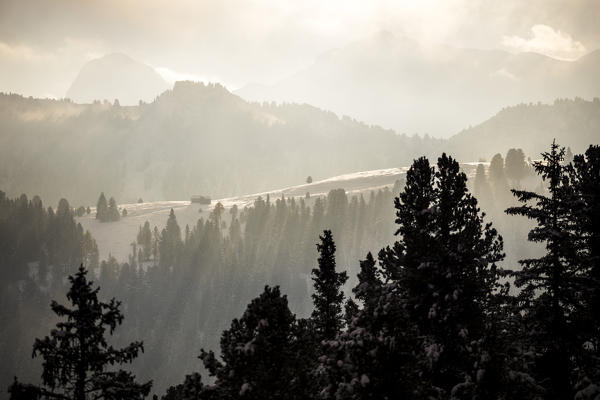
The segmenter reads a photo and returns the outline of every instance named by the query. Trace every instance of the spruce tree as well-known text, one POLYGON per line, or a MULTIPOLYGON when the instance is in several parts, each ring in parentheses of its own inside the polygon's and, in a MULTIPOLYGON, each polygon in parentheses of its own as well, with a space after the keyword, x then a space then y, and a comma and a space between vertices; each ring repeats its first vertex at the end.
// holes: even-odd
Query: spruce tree
POLYGON ((421 377, 422 366, 418 359, 424 357, 415 330, 409 321, 397 282, 382 282, 382 274, 370 252, 364 261, 360 262, 359 282, 353 291, 360 304, 353 306, 352 315, 348 320, 347 329, 339 333, 334 340, 326 341, 324 355, 319 358, 320 364, 317 370, 321 385, 318 398, 327 399, 361 399, 427 398, 426 394, 433 394, 422 384, 421 377))
POLYGON ((108 221, 115 222, 113 221, 118 221, 120 218, 120 214, 117 205, 116 201, 112 196, 109 200, 108 211, 108 221))
POLYGON ((106 222, 108 219, 108 204, 103 192, 102 192, 98 200, 96 210, 96 219, 97 219, 101 222, 106 222))
POLYGON ((489 180, 493 190, 494 201, 498 204, 505 204, 510 198, 509 186, 507 180, 505 172, 505 161, 499 153, 492 157, 488 171, 489 180))
POLYGON ((458 162, 444 154, 438 159, 437 172, 424 157, 414 162, 407 174, 407 181, 404 190, 395 201, 399 239, 392 248, 385 249, 380 255, 384 277, 398 282, 411 320, 415 322, 429 361, 429 375, 432 385, 448 395, 458 388, 468 387, 474 391, 473 382, 486 374, 495 361, 487 355, 484 362, 478 361, 484 352, 482 339, 486 334, 486 328, 491 317, 488 313, 489 305, 493 302, 499 286, 499 279, 504 272, 495 264, 504 258, 502 240, 490 224, 485 224, 477 204, 477 200, 467 191, 465 174, 460 171, 458 162))
POLYGON ((238 398, 255 400, 272 399, 305 399, 305 388, 298 384, 306 381, 299 378, 302 372, 296 369, 299 360, 307 355, 300 352, 296 347, 297 330, 294 316, 289 310, 286 296, 282 296, 278 287, 271 288, 267 286, 259 297, 251 301, 241 318, 233 320, 230 329, 223 332, 220 343, 221 347, 220 361, 213 352, 202 351, 200 356, 205 367, 215 379, 215 384, 204 388, 205 398, 231 399, 238 398))
POLYGON ((568 174, 568 168, 563 164, 565 149, 553 142, 550 151, 542 154, 543 161, 534 163, 534 168, 548 185, 548 195, 513 189, 513 194, 523 205, 505 210, 509 215, 521 215, 533 220, 538 224, 529 232, 529 241, 545 244, 546 254, 538 258, 519 260, 523 270, 515 272, 515 284, 522 290, 519 294, 519 304, 525 317, 524 332, 538 357, 537 380, 546 388, 546 399, 563 399, 572 398, 574 394, 573 379, 574 364, 571 355, 576 352, 578 347, 573 324, 573 310, 577 309, 582 300, 582 272, 577 264, 577 254, 578 228, 572 212, 574 193, 568 174))
POLYGON ((16 378, 9 390, 12 399, 71 399, 75 400, 98 399, 142 399, 148 395, 152 382, 140 384, 136 382, 132 374, 123 370, 115 370, 112 366, 132 362, 144 348, 142 342, 134 342, 122 349, 116 349, 109 345, 105 336, 107 332, 112 335, 116 327, 122 323, 123 317, 119 309, 120 303, 113 299, 107 303, 98 300, 99 288, 93 288, 92 283, 86 279, 87 272, 82 265, 74 276, 69 276, 71 287, 67 294, 67 299, 72 303, 72 309, 53 301, 51 307, 56 316, 67 319, 58 323, 48 336, 43 339, 36 339, 33 348, 33 357, 43 357, 42 385, 38 386, 19 383, 16 378))
POLYGON ((145 220, 143 227, 140 226, 137 237, 137 242, 141 247, 142 253, 142 257, 143 261, 149 261, 152 254, 152 233, 149 222, 145 220))
POLYGON ((493 201, 491 188, 487 178, 485 168, 483 164, 478 164, 474 181, 473 190, 476 197, 483 206, 488 207, 493 206, 493 201))
POLYGON ((160 235, 159 246, 160 261, 159 264, 164 267, 170 267, 176 264, 177 257, 183 244, 181 236, 181 230, 179 226, 173 209, 171 209, 166 226, 162 231, 160 235))
POLYGON ((525 161, 525 155, 522 149, 516 149, 512 148, 508 150, 505 161, 505 171, 508 178, 512 180, 514 186, 518 186, 520 182, 527 174, 527 165, 525 161))
POLYGON ((336 272, 336 266, 335 255, 336 247, 330 230, 325 230, 320 238, 321 243, 316 245, 319 252, 318 267, 312 270, 312 276, 315 292, 312 296, 314 304, 314 309, 312 314, 312 318, 316 330, 321 339, 328 340, 333 339, 343 326, 343 309, 344 295, 341 288, 348 279, 346 272, 336 272))
POLYGON ((578 310, 577 325, 576 331, 581 335, 579 341, 582 351, 580 357, 580 371, 576 390, 589 394, 600 395, 600 386, 593 382, 600 382, 600 317, 600 252, 600 146, 590 146, 584 154, 575 156, 573 160, 573 167, 568 166, 571 182, 574 186, 575 198, 572 207, 577 230, 575 235, 579 238, 578 251, 579 266, 583 271, 583 291, 582 295, 583 305, 582 309, 578 310))

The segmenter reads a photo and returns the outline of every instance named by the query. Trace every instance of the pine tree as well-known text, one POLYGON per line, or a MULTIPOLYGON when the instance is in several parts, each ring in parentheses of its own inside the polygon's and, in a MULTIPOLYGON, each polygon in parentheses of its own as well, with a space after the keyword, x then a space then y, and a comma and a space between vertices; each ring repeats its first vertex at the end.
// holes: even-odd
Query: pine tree
POLYGON ((488 171, 489 181, 493 190, 493 196, 496 203, 505 204, 508 200, 510 196, 509 187, 505 173, 504 160, 499 153, 492 157, 488 171))
POLYGON ((484 364, 476 362, 483 350, 478 342, 485 334, 490 316, 487 311, 499 286, 498 281, 503 272, 495 264, 504 258, 502 240, 490 224, 485 224, 477 206, 477 200, 468 193, 466 186, 466 175, 460 172, 459 163, 444 154, 438 159, 437 171, 430 166, 426 157, 416 160, 408 172, 405 189, 395 201, 398 229, 400 240, 380 253, 384 277, 398 282, 402 292, 411 320, 415 322, 419 333, 423 338, 430 365, 430 378, 433 385, 448 395, 457 388, 473 387, 478 375, 486 374, 487 368, 495 361, 489 360, 484 364))
POLYGON ((214 385, 206 387, 204 391, 208 398, 230 399, 237 398, 262 400, 263 399, 305 399, 305 389, 299 385, 301 372, 296 369, 300 357, 307 357, 297 349, 295 316, 289 310, 286 296, 282 296, 278 287, 271 288, 267 286, 262 294, 251 302, 241 318, 233 320, 230 329, 223 332, 221 339, 221 362, 214 353, 201 350, 200 356, 206 368, 215 379, 214 385))
POLYGON ((149 261, 152 254, 152 233, 149 222, 145 220, 143 227, 140 226, 137 237, 137 242, 141 247, 142 253, 142 257, 143 261, 149 261))
POLYGON ((505 161, 505 169, 507 177, 512 180, 514 186, 518 186, 520 182, 527 174, 527 165, 525 161, 525 155, 522 149, 516 149, 512 148, 508 150, 505 161))
MULTIPOLYGON (((585 393, 589 396, 600 395, 600 386, 593 382, 600 382, 600 320, 598 316, 600 312, 600 146, 590 146, 584 154, 575 156, 572 167, 567 167, 575 193, 575 200, 572 207, 577 229, 576 235, 579 239, 578 252, 579 264, 583 271, 583 307, 578 313, 576 330, 580 336, 579 342, 583 350, 580 359, 580 372, 576 389, 581 393, 585 393)), ((577 394, 582 398, 586 398, 581 394, 577 394)))
POLYGON ((347 329, 338 333, 335 340, 326 341, 324 354, 320 359, 320 364, 317 370, 321 385, 318 398, 327 399, 360 399, 427 398, 428 390, 422 383, 420 375, 422 369, 417 358, 424 358, 416 333, 408 319, 397 282, 383 282, 381 278, 382 274, 370 253, 364 261, 360 261, 359 283, 352 291, 363 307, 354 304, 351 318, 348 318, 347 329))
POLYGON ((577 350, 572 311, 578 308, 581 301, 582 287, 581 272, 577 264, 577 228, 572 213, 573 188, 568 177, 567 168, 563 164, 565 150, 553 142, 550 151, 542 154, 543 161, 534 163, 535 170, 548 184, 548 196, 527 191, 513 190, 513 195, 524 205, 510 208, 505 211, 511 215, 521 215, 536 221, 538 225, 529 232, 529 241, 545 244, 546 254, 539 258, 521 260, 522 270, 515 272, 515 284, 520 288, 519 301, 522 312, 526 314, 524 332, 527 334, 534 351, 540 355, 538 359, 538 381, 542 383, 546 390, 546 399, 564 399, 573 397, 574 391, 572 382, 574 367, 571 355, 577 350))
POLYGON ((159 265, 166 267, 175 266, 178 255, 183 244, 181 236, 181 230, 179 226, 173 209, 171 209, 166 226, 162 231, 160 237, 159 247, 160 261, 159 265))
POLYGON ((33 349, 33 357, 40 356, 44 359, 41 386, 22 384, 16 380, 10 388, 11 399, 32 399, 39 398, 85 400, 90 398, 97 399, 142 399, 149 394, 152 382, 141 384, 136 382, 132 374, 123 370, 114 370, 111 366, 132 362, 144 348, 142 342, 134 342, 122 349, 115 349, 106 342, 105 331, 112 335, 116 327, 122 323, 123 317, 119 309, 120 303, 112 299, 108 304, 98 300, 99 287, 94 289, 86 277, 87 271, 81 266, 75 275, 68 278, 72 285, 66 296, 74 307, 70 308, 53 301, 51 307, 54 313, 67 320, 58 323, 48 336, 41 340, 36 339, 33 349))
POLYGON ((108 221, 112 222, 117 221, 120 219, 120 214, 117 205, 116 201, 112 196, 109 200, 108 211, 108 217, 107 215, 108 221))
POLYGON ((490 185, 487 178, 485 168, 483 164, 478 164, 474 181, 473 190, 476 197, 483 206, 489 207, 493 204, 492 193, 490 185))
POLYGON ((335 254, 336 248, 331 231, 325 230, 320 238, 321 243, 316 245, 319 252, 318 267, 312 270, 312 276, 315 292, 312 296, 314 304, 314 308, 312 316, 317 333, 322 339, 329 340, 333 339, 343 326, 343 307, 344 295, 341 288, 348 279, 346 272, 336 272, 336 267, 335 254))
POLYGON ((101 222, 106 222, 108 219, 108 204, 103 192, 102 192, 98 200, 96 210, 96 219, 97 219, 101 222))

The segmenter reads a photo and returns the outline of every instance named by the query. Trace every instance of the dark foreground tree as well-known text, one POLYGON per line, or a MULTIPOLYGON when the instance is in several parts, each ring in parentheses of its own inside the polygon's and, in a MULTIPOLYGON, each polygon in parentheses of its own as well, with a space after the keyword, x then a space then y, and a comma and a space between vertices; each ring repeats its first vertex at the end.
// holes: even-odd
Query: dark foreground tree
POLYGON ((572 355, 579 352, 580 343, 578 343, 574 322, 574 312, 581 305, 584 286, 584 269, 580 268, 577 255, 580 228, 576 226, 576 220, 573 216, 573 207, 576 197, 568 175, 568 167, 563 164, 565 150, 553 142, 550 152, 542 153, 543 161, 534 164, 535 169, 548 185, 548 195, 539 194, 532 192, 515 190, 511 191, 523 205, 507 209, 507 213, 513 215, 521 215, 533 220, 538 224, 529 232, 529 241, 545 244, 546 253, 539 258, 521 260, 522 270, 515 273, 515 284, 520 287, 519 302, 524 319, 524 338, 529 341, 533 353, 537 355, 537 380, 546 390, 546 399, 561 399, 574 398, 574 378, 573 374, 576 369, 572 355))
POLYGON ((480 212, 476 200, 468 191, 466 186, 467 176, 459 170, 459 163, 444 154, 438 159, 437 172, 424 157, 416 160, 408 172, 405 189, 395 201, 400 240, 380 253, 382 272, 385 278, 398 283, 407 312, 418 330, 429 365, 427 379, 446 396, 461 398, 498 398, 502 379, 498 367, 502 362, 499 354, 493 354, 487 343, 493 333, 495 315, 492 311, 501 288, 499 281, 504 272, 495 264, 504 258, 502 240, 480 212))
POLYGON ((325 230, 322 237, 320 236, 321 243, 316 245, 319 251, 318 268, 312 269, 312 277, 314 284, 315 292, 312 296, 315 307, 312 314, 312 318, 318 336, 322 339, 330 340, 333 339, 343 326, 343 307, 344 295, 341 288, 348 279, 346 272, 336 272, 336 266, 335 255, 336 247, 330 230, 325 230))
POLYGON ((56 324, 56 328, 42 340, 36 339, 33 348, 33 357, 41 356, 43 360, 42 385, 21 384, 16 378, 9 390, 12 399, 16 400, 35 399, 92 400, 142 399, 147 396, 153 382, 137 383, 131 373, 113 368, 112 366, 132 362, 144 348, 142 342, 135 342, 122 349, 115 349, 107 341, 105 336, 107 332, 112 335, 116 327, 122 323, 123 317, 119 309, 121 303, 112 298, 107 304, 98 300, 99 288, 92 288, 92 282, 86 279, 87 271, 81 266, 75 276, 70 276, 71 287, 66 297, 72 303, 72 309, 53 301, 51 307, 56 316, 67 319, 56 324))
POLYGON ((335 339, 324 341, 326 351, 320 360, 318 372, 320 387, 317 398, 330 399, 364 400, 369 399, 415 399, 428 398, 428 389, 421 383, 421 366, 418 357, 424 358, 415 330, 407 317, 397 283, 382 281, 382 274, 370 252, 364 261, 360 262, 359 282, 353 291, 361 307, 348 317, 347 329, 339 333, 335 339))
MULTIPOLYGON (((201 398, 212 399, 246 399, 257 400, 280 399, 305 399, 307 389, 302 368, 303 358, 311 357, 298 348, 302 341, 298 339, 304 328, 296 323, 295 316, 289 310, 286 296, 282 296, 278 287, 267 287, 262 294, 251 302, 241 318, 233 320, 230 329, 223 332, 221 339, 221 361, 213 353, 202 350, 200 356, 206 368, 215 379, 214 385, 203 386, 201 398)), ((201 387, 197 384, 191 386, 201 387)))

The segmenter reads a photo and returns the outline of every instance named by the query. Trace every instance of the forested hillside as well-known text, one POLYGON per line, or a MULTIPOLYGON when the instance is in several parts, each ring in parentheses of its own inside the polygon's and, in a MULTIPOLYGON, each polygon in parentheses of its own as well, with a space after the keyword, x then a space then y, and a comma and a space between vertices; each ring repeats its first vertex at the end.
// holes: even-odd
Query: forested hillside
POLYGON ((504 110, 488 121, 447 140, 401 135, 306 105, 248 103, 220 86, 178 81, 173 90, 165 92, 152 103, 126 107, 108 103, 77 104, 64 100, 46 100, 26 98, 16 95, 0 95, 0 186, 10 197, 32 192, 53 203, 66 196, 74 205, 94 205, 99 192, 106 192, 125 203, 136 202, 140 197, 146 200, 186 200, 196 193, 216 198, 260 192, 303 183, 308 175, 318 179, 351 172, 405 166, 421 155, 431 156, 447 149, 461 161, 476 161, 481 158, 489 159, 493 152, 506 152, 509 148, 521 147, 529 154, 537 154, 555 137, 580 152, 585 144, 596 143, 600 114, 600 103, 581 100, 560 100, 551 105, 516 106, 504 110))
POLYGON ((539 154, 549 142, 555 139, 560 143, 568 144, 574 152, 583 152, 590 143, 600 143, 600 98, 594 98, 592 102, 577 98, 573 100, 567 99, 557 99, 552 104, 532 103, 507 107, 488 120, 480 124, 461 131, 450 139, 446 147, 450 152, 466 160, 476 160, 480 158, 490 159, 495 152, 499 151, 503 153, 514 147, 521 147, 526 154, 539 154))
POLYGON ((247 103, 220 86, 178 82, 173 90, 165 92, 152 103, 129 107, 99 103, 80 105, 64 101, 27 99, 16 95, 0 95, 0 185, 9 195, 16 196, 22 193, 36 193, 52 203, 65 196, 75 204, 92 204, 102 190, 125 202, 135 202, 140 196, 147 200, 184 200, 195 194, 205 194, 215 198, 258 192, 279 187, 302 183, 308 175, 319 178, 351 172, 409 164, 415 154, 428 154, 438 147, 439 140, 394 135, 392 131, 366 125, 307 105, 285 104, 280 105, 247 103))
MULTIPOLYGON (((245 208, 216 205, 209 211, 197 214, 194 224, 183 224, 172 211, 165 224, 157 225, 141 222, 136 234, 119 240, 131 244, 127 263, 113 258, 98 260, 99 249, 91 235, 79 233, 62 240, 71 247, 69 259, 45 242, 63 237, 69 232, 84 232, 76 223, 78 210, 73 210, 64 199, 57 209, 44 210, 38 197, 29 201, 25 196, 12 200, 4 197, 0 223, 7 248, 22 249, 31 242, 23 232, 41 232, 33 235, 43 241, 30 244, 38 251, 14 251, 2 267, 6 274, 2 287, 7 316, 20 309, 18 315, 37 316, 29 318, 11 317, 2 329, 12 339, 0 344, 0 356, 6 355, 3 375, 9 380, 13 373, 33 381, 38 375, 37 362, 29 357, 28 347, 36 336, 53 321, 43 314, 51 298, 62 298, 66 283, 65 278, 82 261, 91 272, 91 278, 100 284, 105 299, 115 296, 123 301, 123 310, 127 318, 115 337, 116 343, 123 345, 137 339, 144 339, 146 351, 142 358, 134 363, 134 370, 141 379, 154 379, 154 389, 159 393, 182 378, 183 374, 200 369, 200 362, 189 353, 201 347, 215 349, 218 345, 219 334, 266 285, 279 285, 288 298, 291 310, 299 317, 307 317, 312 311, 310 270, 315 266, 319 236, 324 229, 331 229, 337 248, 336 259, 339 270, 347 271, 349 278, 342 290, 348 295, 357 282, 359 262, 369 251, 373 253, 394 242, 395 223, 393 203, 405 184, 403 174, 393 186, 358 195, 348 194, 342 189, 331 190, 326 196, 276 197, 260 197, 245 208), (64 222, 48 234, 54 214, 61 215, 64 222), (46 216, 39 222, 28 215, 36 213, 46 216), (17 336, 9 332, 27 332, 17 336)), ((508 188, 514 186, 539 189, 541 183, 522 152, 512 149, 505 157, 497 154, 487 169, 482 163, 468 183, 489 215, 486 220, 494 222, 504 240, 507 259, 502 265, 515 266, 518 259, 539 255, 541 249, 527 245, 525 239, 531 224, 525 219, 507 219, 503 210, 513 203, 508 188)), ((97 222, 107 231, 131 217, 124 216, 120 222, 97 222)))
MULTIPOLYGON (((332 190, 326 198, 317 198, 310 208, 303 199, 257 199, 251 207, 226 209, 219 205, 192 227, 181 228, 173 211, 164 228, 140 226, 128 263, 120 264, 113 259, 98 262, 93 240, 76 227, 69 203, 61 200, 55 221, 54 210, 43 211, 40 200, 0 198, 0 223, 9 248, 22 248, 28 241, 21 232, 38 232, 42 254, 16 252, 5 270, 17 265, 19 273, 5 276, 2 281, 3 312, 9 323, 1 327, 4 377, 16 373, 21 381, 38 382, 40 359, 29 359, 29 345, 56 322, 44 312, 50 298, 61 301, 71 282, 68 299, 80 308, 87 303, 77 303, 86 272, 64 264, 83 259, 92 278, 102 289, 102 299, 116 297, 123 301, 105 309, 121 308, 127 319, 111 341, 117 348, 132 343, 130 351, 135 377, 144 383, 153 378, 153 392, 166 393, 164 399, 227 399, 249 393, 250 398, 277 398, 289 390, 289 398, 361 398, 366 395, 469 399, 476 398, 593 398, 599 393, 597 351, 594 342, 598 327, 594 314, 597 304, 597 219, 598 147, 591 146, 585 155, 574 155, 555 144, 540 163, 528 164, 519 149, 495 155, 487 169, 481 163, 471 185, 455 160, 443 154, 433 167, 425 157, 415 160, 404 181, 365 198, 347 196, 343 189, 332 190), (79 231, 67 241, 73 250, 46 264, 35 259, 52 250, 45 226, 56 235, 79 231), (494 219, 509 213, 497 231, 480 212, 478 201, 468 191, 470 185, 494 219), (531 249, 524 240, 529 230, 529 239, 547 246, 531 249), (139 339, 144 340, 145 354, 138 353, 139 339), (509 194, 508 187, 522 188, 509 194)), ((36 342, 35 347, 46 359, 58 342, 66 341, 71 333, 63 327, 50 332, 55 341, 36 342)), ((127 377, 92 383, 101 390, 118 383, 119 390, 150 390, 127 377)), ((35 393, 39 387, 15 383, 11 387, 12 396, 35 393)), ((74 360, 67 354, 53 365, 66 365, 74 360)), ((76 312, 70 323, 85 323, 76 312)), ((52 304, 59 316, 68 311, 52 304)), ((91 296, 91 288, 80 295, 91 296)))

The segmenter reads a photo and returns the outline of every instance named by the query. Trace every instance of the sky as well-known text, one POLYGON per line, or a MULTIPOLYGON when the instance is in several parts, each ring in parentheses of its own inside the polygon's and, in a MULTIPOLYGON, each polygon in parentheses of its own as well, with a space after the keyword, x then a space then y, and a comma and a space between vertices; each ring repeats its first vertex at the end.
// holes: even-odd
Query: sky
POLYGON ((385 30, 396 35, 405 35, 421 42, 442 43, 459 47, 506 50, 511 52, 534 51, 559 59, 573 60, 600 47, 600 0, 371 0, 330 0, 326 1, 242 0, 56 0, 48 1, 0 0, 0 91, 43 97, 63 97, 82 66, 90 60, 111 53, 124 53, 155 68, 168 82, 184 79, 218 82, 233 90, 251 83, 272 84, 311 64, 321 54, 385 30))

